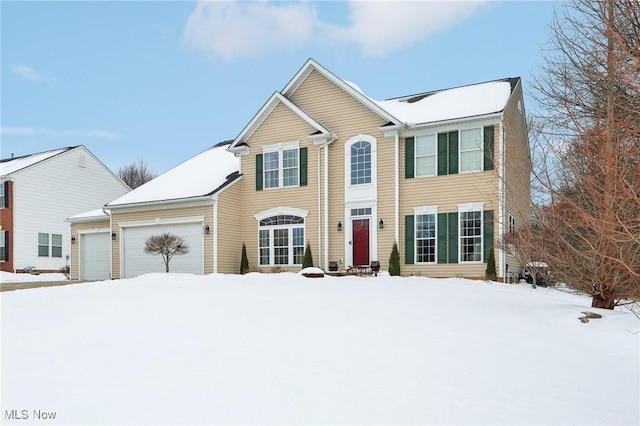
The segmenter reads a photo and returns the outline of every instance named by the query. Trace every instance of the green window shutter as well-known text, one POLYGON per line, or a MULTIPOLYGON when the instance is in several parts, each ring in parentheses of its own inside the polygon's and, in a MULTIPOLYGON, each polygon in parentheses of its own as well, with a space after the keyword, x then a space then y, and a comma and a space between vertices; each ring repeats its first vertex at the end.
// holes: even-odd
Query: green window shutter
POLYGON ((405 140, 405 178, 407 179, 414 178, 415 174, 414 173, 414 152, 415 154, 414 147, 414 137, 407 137, 405 140))
POLYGON ((438 175, 447 175, 447 169, 448 155, 447 157, 448 149, 448 133, 439 133, 438 136, 437 158, 438 168, 438 175))
POLYGON ((405 264, 414 264, 414 216, 412 215, 406 215, 405 218, 405 264))
POLYGON ((485 264, 488 260, 489 251, 493 247, 494 243, 494 214, 493 210, 484 210, 483 214, 483 256, 485 264))
POLYGON ((447 263, 448 259, 447 252, 447 213, 439 213, 437 216, 437 263, 447 263))
POLYGON ((307 152, 308 148, 299 148, 300 174, 300 186, 307 186, 308 182, 307 180, 308 168, 307 163, 308 165, 307 156, 308 156, 307 152))
POLYGON ((458 131, 453 131, 448 134, 449 151, 448 172, 450 174, 458 174, 458 131))
POLYGON ((256 157, 256 190, 260 192, 263 188, 263 154, 257 154, 256 157))
POLYGON ((494 169, 494 126, 488 126, 484 128, 484 169, 485 171, 494 169))
POLYGON ((448 263, 458 263, 458 226, 459 228, 458 219, 458 215, 458 212, 448 213, 448 263))

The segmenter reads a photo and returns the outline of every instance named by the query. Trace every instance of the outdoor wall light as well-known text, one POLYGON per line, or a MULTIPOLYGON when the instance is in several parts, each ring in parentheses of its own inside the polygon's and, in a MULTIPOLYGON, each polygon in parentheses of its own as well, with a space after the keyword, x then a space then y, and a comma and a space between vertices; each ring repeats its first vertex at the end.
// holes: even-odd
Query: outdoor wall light
POLYGON ((116 240, 117 238, 117 234, 114 230, 114 232, 112 232, 111 236, 112 240, 116 240))
POLYGON ((203 227, 204 234, 209 234, 210 232, 210 226, 205 224, 203 227))
POLYGON ((384 220, 382 219, 380 219, 378 223, 379 229, 383 229, 384 227, 384 220))
POLYGON ((73 236, 71 238, 71 244, 75 244, 76 240, 76 238, 77 237, 73 236))
POLYGON ((341 221, 340 220, 337 224, 337 231, 340 232, 342 231, 343 225, 341 221))

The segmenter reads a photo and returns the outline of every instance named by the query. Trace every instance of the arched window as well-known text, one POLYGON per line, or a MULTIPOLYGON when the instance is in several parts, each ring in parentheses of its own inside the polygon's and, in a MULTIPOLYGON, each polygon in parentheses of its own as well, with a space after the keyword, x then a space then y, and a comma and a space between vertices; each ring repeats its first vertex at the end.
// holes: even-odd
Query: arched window
POLYGON ((350 155, 351 161, 351 185, 367 184, 371 182, 371 143, 361 140, 351 145, 351 151, 350 155))
POLYGON ((259 263, 262 266, 273 265, 302 265, 304 256, 304 217, 282 214, 263 218, 259 220, 259 263))

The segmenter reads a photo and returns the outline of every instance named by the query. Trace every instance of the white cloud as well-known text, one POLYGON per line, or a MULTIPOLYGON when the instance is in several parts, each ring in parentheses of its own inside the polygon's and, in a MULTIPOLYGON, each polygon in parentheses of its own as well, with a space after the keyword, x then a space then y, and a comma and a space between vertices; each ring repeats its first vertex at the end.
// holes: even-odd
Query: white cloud
POLYGON ((37 82, 45 82, 50 79, 44 74, 31 67, 27 66, 23 64, 11 64, 11 68, 14 74, 15 74, 26 80, 37 82))
POLYGON ((228 61, 242 57, 253 57, 276 50, 286 49, 306 44, 312 39, 316 27, 319 23, 313 3, 297 3, 237 2, 198 2, 194 10, 188 18, 184 33, 184 41, 191 47, 213 53, 228 61))
POLYGON ((244 57, 253 57, 281 50, 303 47, 312 43, 345 43, 356 44, 367 56, 380 56, 407 47, 424 40, 433 34, 465 21, 484 1, 451 1, 390 1, 349 1, 349 25, 342 26, 320 20, 314 4, 310 2, 299 3, 239 2, 200 1, 188 18, 184 32, 184 42, 190 47, 211 53, 228 61, 244 57))
POLYGON ((25 127, 1 127, 0 132, 2 135, 13 136, 42 136, 54 138, 87 138, 113 140, 117 139, 119 135, 113 132, 99 129, 93 130, 54 130, 45 128, 25 127))
POLYGON ((441 1, 435 2, 431 1, 421 2, 391 1, 370 2, 366 1, 351 1, 349 5, 351 25, 347 27, 335 27, 328 33, 333 40, 342 40, 354 43, 360 47, 367 56, 382 56, 390 52, 409 46, 426 39, 431 35, 449 28, 465 20, 474 12, 481 2, 461 2, 457 1, 447 2, 441 1))

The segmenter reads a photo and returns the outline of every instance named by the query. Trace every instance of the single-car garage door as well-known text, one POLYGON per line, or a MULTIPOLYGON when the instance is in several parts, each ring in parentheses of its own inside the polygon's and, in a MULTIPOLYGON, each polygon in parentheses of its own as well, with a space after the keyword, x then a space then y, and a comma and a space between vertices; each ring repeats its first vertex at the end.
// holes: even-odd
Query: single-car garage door
POLYGON ((80 256, 79 263, 79 278, 82 280, 105 280, 110 278, 110 241, 108 232, 101 232, 99 233, 94 233, 80 234, 80 242, 79 252, 80 256))
POLYGON ((181 223, 179 224, 169 224, 123 228, 121 234, 122 242, 122 269, 124 278, 131 278, 142 274, 156 272, 165 272, 165 266, 161 255, 153 255, 145 253, 143 249, 147 237, 164 233, 171 233, 181 237, 189 244, 189 253, 181 255, 176 255, 169 261, 170 272, 203 274, 203 232, 201 223, 181 223))

